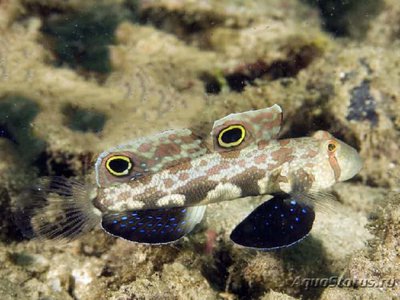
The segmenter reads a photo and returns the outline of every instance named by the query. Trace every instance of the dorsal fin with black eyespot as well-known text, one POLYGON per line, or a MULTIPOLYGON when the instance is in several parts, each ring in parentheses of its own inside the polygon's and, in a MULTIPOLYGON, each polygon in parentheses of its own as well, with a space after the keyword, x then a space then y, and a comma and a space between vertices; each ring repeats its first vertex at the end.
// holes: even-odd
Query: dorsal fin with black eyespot
POLYGON ((276 139, 279 133, 282 121, 282 110, 279 105, 276 104, 268 108, 232 114, 218 120, 214 123, 211 135, 215 151, 222 152, 241 149, 246 147, 252 144, 256 144, 276 139))
POLYGON ((189 129, 180 129, 176 130, 170 130, 150 136, 135 140, 129 143, 118 146, 102 153, 97 160, 96 165, 96 177, 98 185, 103 187, 118 183, 128 182, 136 179, 140 177, 156 173, 163 169, 185 162, 205 154, 209 151, 201 138, 196 135, 189 129))

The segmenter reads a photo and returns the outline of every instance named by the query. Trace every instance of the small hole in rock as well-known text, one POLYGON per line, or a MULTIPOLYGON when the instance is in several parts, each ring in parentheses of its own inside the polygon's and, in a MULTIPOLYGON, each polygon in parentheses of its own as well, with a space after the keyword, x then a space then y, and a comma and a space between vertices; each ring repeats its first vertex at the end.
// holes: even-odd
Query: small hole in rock
POLYGON ((211 94, 218 94, 220 93, 222 88, 221 85, 221 84, 216 77, 209 74, 203 74, 200 78, 204 83, 204 85, 206 93, 211 94))

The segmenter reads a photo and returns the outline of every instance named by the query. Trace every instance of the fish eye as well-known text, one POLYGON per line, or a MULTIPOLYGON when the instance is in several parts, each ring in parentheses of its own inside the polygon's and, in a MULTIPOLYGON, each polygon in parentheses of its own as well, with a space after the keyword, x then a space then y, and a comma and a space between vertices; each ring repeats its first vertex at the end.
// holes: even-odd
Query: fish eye
POLYGON ((133 164, 130 158, 126 156, 118 155, 114 156, 112 156, 108 158, 105 165, 110 174, 119 177, 128 175, 131 170, 133 166, 133 164))
POLYGON ((328 151, 332 153, 336 151, 337 149, 337 143, 332 141, 330 141, 328 145, 328 151))
POLYGON ((242 143, 246 135, 246 132, 245 128, 241 125, 232 125, 220 131, 218 135, 218 144, 220 147, 227 148, 238 146, 242 143))

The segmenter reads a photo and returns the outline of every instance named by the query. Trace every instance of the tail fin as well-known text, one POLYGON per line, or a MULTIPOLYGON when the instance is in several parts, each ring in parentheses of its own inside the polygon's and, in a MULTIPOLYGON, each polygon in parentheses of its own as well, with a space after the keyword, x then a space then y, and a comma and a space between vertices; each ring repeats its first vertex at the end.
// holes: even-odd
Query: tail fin
POLYGON ((100 212, 92 205, 94 187, 74 179, 68 179, 64 177, 44 177, 28 192, 25 193, 17 205, 14 218, 17 225, 25 236, 29 238, 49 239, 58 240, 72 240, 91 230, 101 222, 100 212))

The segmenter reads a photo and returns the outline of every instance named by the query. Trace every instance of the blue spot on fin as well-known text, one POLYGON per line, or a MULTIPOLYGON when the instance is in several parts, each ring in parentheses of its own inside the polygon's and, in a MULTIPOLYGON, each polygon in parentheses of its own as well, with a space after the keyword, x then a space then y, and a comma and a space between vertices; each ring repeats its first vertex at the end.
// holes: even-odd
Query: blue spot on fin
POLYGON ((173 208, 157 209, 126 211, 118 213, 112 212, 104 214, 102 220, 102 226, 104 230, 110 234, 133 242, 149 244, 162 244, 174 242, 190 232, 202 219, 207 206, 194 206, 185 208, 179 207, 173 208))
POLYGON ((265 202, 259 206, 238 225, 233 230, 230 237, 233 242, 242 246, 262 250, 271 250, 289 246, 298 242, 310 233, 315 217, 315 213, 313 207, 302 202, 298 199, 294 202, 290 195, 277 195, 273 198, 265 202))

